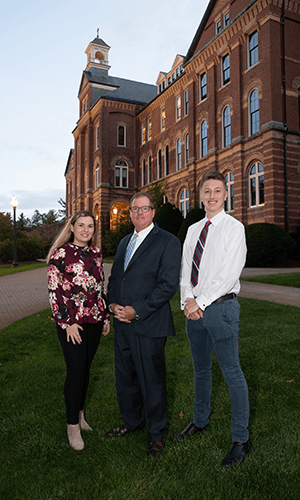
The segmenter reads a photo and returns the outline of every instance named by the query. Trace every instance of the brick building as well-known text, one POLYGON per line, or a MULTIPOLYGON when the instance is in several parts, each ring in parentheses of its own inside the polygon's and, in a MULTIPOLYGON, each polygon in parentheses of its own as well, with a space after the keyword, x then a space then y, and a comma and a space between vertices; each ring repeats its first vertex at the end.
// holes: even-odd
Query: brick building
POLYGON ((272 222, 293 232, 300 224, 300 1, 292 0, 284 4, 276 0, 239 0, 233 1, 211 0, 186 55, 176 55, 171 71, 159 73, 156 86, 108 76, 108 55, 110 47, 98 37, 90 43, 86 51, 88 60, 79 88, 80 116, 74 131, 74 149, 70 153, 66 170, 67 216, 80 209, 90 209, 97 216, 109 214, 111 228, 116 227, 134 192, 146 190, 157 181, 162 181, 169 201, 179 207, 184 215, 200 199, 199 184, 202 174, 209 169, 217 169, 226 175, 229 196, 225 209, 246 225, 256 222, 272 222))

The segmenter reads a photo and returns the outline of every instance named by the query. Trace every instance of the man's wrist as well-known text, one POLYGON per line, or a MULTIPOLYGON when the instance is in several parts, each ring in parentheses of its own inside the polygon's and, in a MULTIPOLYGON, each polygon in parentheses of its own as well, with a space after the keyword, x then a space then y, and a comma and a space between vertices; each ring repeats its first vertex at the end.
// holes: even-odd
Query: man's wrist
POLYGON ((133 307, 134 319, 136 320, 140 320, 140 318, 138 314, 136 312, 134 308, 133 307))

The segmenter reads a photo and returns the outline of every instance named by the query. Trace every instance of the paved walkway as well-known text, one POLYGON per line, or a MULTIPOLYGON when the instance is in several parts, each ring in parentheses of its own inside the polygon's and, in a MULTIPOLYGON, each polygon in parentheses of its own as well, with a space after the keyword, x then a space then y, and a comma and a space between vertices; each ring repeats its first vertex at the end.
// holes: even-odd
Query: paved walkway
MULTIPOLYGON (((17 320, 35 313, 37 313, 49 307, 49 302, 47 288, 47 267, 34 270, 22 272, 11 275, 0 277, 0 330, 17 320)), ((243 297, 270 301, 300 307, 300 289, 271 285, 242 281, 240 296, 243 297)), ((300 268, 290 269, 278 269, 270 268, 266 269, 256 268, 245 268, 242 273, 242 277, 256 276, 270 274, 278 274, 296 272, 300 272, 300 268)), ((104 264, 104 270, 107 281, 110 274, 111 264, 104 264)))

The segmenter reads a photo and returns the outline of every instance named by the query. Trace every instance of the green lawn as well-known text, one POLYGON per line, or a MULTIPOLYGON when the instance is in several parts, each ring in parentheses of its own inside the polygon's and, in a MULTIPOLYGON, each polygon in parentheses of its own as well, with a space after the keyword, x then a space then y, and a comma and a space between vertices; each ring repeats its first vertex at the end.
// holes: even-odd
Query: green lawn
POLYGON ((275 285, 286 286, 300 288, 300 273, 289 273, 285 274, 277 274, 261 276, 254 277, 248 278, 243 278, 243 280, 248 281, 260 283, 272 284, 275 285))
POLYGON ((11 264, 1 264, 0 267, 0 276, 3 276, 17 273, 34 269, 47 266, 46 265, 46 263, 42 262, 32 262, 34 263, 26 264, 19 264, 17 268, 13 268, 11 264))
MULTIPOLYGON (((94 429, 93 433, 84 433, 85 449, 79 453, 70 448, 67 441, 63 393, 64 363, 49 309, 19 321, 0 331, 0 417, 1 444, 0 451, 0 498, 5 500, 132 500, 144 498, 150 500, 222 500, 226 499, 281 500, 300 500, 300 442, 299 328, 300 320, 300 309, 268 302, 241 298, 240 359, 249 387, 251 409, 250 432, 254 450, 239 467, 227 470, 219 465, 230 445, 230 404, 227 388, 215 358, 213 362, 213 393, 210 426, 203 436, 196 435, 185 441, 173 443, 166 439, 166 449, 156 460, 147 456, 148 444, 146 430, 111 440, 105 437, 106 430, 121 423, 116 396, 114 372, 113 333, 103 338, 93 364, 86 411, 87 419, 94 429)), ((172 303, 177 336, 168 340, 166 350, 169 415, 169 436, 184 428, 192 418, 193 394, 193 374, 190 351, 177 294, 172 303)))

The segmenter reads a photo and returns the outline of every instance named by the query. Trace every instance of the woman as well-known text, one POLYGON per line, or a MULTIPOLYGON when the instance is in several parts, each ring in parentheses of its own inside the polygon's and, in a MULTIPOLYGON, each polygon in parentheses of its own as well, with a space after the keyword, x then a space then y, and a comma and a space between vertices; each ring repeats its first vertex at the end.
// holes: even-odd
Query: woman
POLYGON ((67 433, 70 446, 77 450, 83 450, 84 444, 81 435, 81 430, 92 430, 85 419, 83 410, 89 381, 90 366, 98 347, 103 327, 103 335, 107 335, 110 329, 109 316, 105 301, 105 286, 101 251, 93 245, 96 236, 95 219, 89 211, 79 211, 66 224, 54 242, 47 257, 48 267, 48 282, 49 296, 53 317, 56 322, 58 336, 62 347, 67 369, 67 374, 64 387, 67 419, 67 433))

